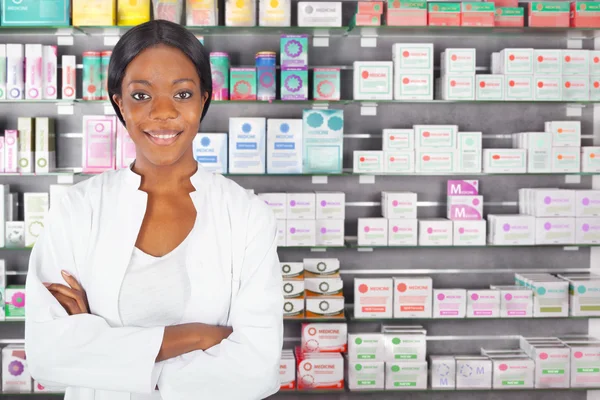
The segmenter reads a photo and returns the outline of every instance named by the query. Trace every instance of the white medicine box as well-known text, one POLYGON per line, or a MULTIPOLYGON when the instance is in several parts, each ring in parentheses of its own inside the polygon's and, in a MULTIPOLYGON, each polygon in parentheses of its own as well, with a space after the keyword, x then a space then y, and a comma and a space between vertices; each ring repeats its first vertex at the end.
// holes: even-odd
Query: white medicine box
POLYGON ((287 219, 294 219, 298 220, 303 219, 310 219, 314 220, 316 217, 316 198, 315 193, 287 193, 287 209, 286 213, 287 219))
POLYGON ((384 129, 382 137, 382 149, 385 151, 393 151, 414 150, 414 129, 384 129))
POLYGON ((381 246, 383 247, 388 246, 388 220, 385 218, 358 218, 358 246, 381 246))
POLYGON ((316 219, 320 220, 323 219, 336 219, 343 220, 345 217, 345 192, 316 192, 316 219))
POLYGON ((476 48, 447 48, 441 55, 441 61, 442 75, 452 74, 475 75, 476 70, 475 66, 476 62, 476 48))
POLYGON ((354 61, 354 100, 393 100, 393 62, 364 62, 354 61))
POLYGON ((374 279, 354 278, 354 314, 355 318, 392 318, 392 309, 394 289, 393 280, 389 278, 374 279))
POLYGON ((396 219, 417 219, 417 194, 410 192, 391 192, 383 191, 381 197, 382 203, 382 214, 385 218, 396 219))

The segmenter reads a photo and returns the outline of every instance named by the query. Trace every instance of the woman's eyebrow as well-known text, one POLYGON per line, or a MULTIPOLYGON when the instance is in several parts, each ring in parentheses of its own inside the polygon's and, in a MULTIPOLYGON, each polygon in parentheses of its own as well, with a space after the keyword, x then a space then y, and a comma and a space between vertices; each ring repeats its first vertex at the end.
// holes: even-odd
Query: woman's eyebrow
POLYGON ((172 82, 174 85, 176 84, 188 82, 195 83, 195 80, 191 78, 179 78, 181 79, 177 79, 172 82))
POLYGON ((134 84, 142 84, 146 86, 152 86, 150 82, 146 80, 133 80, 129 82, 128 86, 134 84))

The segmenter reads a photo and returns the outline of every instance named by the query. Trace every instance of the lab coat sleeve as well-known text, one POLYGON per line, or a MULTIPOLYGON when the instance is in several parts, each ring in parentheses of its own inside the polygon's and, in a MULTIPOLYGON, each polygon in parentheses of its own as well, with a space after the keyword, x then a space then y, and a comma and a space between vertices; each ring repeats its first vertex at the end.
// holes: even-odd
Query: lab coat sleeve
POLYGON ((196 351, 165 362, 159 383, 159 389, 164 400, 186 400, 195 399, 199 397, 210 399, 215 398, 237 400, 260 399, 267 397, 279 390, 279 366, 283 340, 283 299, 281 287, 282 282, 277 251, 276 223, 271 211, 267 209, 261 201, 253 201, 248 222, 246 244, 241 273, 241 285, 236 299, 231 306, 230 315, 233 331, 229 338, 219 344, 205 351, 196 351))
POLYGON ((89 222, 91 214, 84 202, 83 195, 71 192, 62 198, 60 203, 52 207, 46 220, 44 230, 36 242, 30 258, 26 287, 27 295, 27 308, 25 330, 25 343, 28 366, 33 377, 45 385, 79 387, 104 390, 149 393, 153 390, 152 379, 156 382, 155 359, 162 343, 164 327, 153 328, 111 327, 103 318, 91 314, 69 315, 42 283, 47 282, 65 284, 59 271, 66 270, 81 283, 78 257, 85 249, 86 238, 89 234, 89 222))

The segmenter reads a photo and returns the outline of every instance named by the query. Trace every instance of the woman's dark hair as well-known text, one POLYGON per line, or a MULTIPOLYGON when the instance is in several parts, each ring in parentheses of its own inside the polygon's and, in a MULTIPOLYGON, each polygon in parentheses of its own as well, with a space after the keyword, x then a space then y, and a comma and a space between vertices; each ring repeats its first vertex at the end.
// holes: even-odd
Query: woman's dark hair
POLYGON ((202 95, 208 94, 204 107, 201 119, 205 116, 209 107, 212 95, 212 81, 209 54, 197 38, 189 31, 180 25, 164 20, 153 20, 134 27, 123 35, 114 48, 110 60, 108 71, 108 89, 109 97, 117 116, 125 126, 125 122, 117 105, 112 98, 114 94, 121 95, 122 89, 122 84, 127 66, 141 52, 147 48, 162 44, 179 49, 192 61, 200 78, 200 87, 202 95))

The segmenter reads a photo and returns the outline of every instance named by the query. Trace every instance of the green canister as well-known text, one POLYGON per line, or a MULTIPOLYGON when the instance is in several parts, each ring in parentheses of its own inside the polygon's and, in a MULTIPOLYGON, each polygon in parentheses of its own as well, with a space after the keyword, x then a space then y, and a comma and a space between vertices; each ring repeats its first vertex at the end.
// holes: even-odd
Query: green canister
POLYGON ((210 61, 213 87, 212 100, 229 100, 229 71, 230 65, 228 53, 220 52, 210 52, 210 61))
POLYGON ((101 52, 88 51, 83 53, 83 100, 100 100, 102 97, 101 59, 102 55, 101 52))

